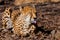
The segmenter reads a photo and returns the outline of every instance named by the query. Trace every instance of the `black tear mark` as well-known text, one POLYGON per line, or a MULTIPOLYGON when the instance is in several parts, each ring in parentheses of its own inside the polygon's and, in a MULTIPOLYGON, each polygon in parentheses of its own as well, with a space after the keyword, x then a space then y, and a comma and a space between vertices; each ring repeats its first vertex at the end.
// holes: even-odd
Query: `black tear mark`
POLYGON ((12 9, 10 9, 9 12, 12 13, 12 9))
POLYGON ((10 14, 10 18, 12 14, 12 12, 14 10, 11 9, 9 10, 10 14))

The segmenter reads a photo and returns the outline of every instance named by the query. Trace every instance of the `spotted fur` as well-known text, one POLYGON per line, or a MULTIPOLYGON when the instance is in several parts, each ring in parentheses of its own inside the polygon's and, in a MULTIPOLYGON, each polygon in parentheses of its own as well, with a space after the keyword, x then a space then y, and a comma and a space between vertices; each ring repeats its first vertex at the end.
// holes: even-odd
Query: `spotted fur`
POLYGON ((36 10, 35 10, 36 9, 30 6, 26 6, 23 8, 22 9, 19 8, 18 10, 13 10, 12 13, 11 12, 9 12, 9 10, 10 8, 8 8, 4 11, 3 15, 4 15, 2 18, 3 19, 3 25, 5 28, 8 28, 8 27, 10 28, 10 26, 13 27, 13 32, 14 32, 14 34, 21 35, 21 36, 25 36, 31 32, 33 32, 35 30, 35 26, 34 25, 31 25, 32 21, 34 21, 34 18, 36 18, 35 12, 36 13, 36 10), (8 23, 8 22, 12 24, 5 24, 8 23), (8 21, 9 18, 10 22, 8 21), (5 18, 7 16, 7 18, 5 18), (6 25, 5 27, 4 25, 6 25), (9 26, 9 25, 11 25, 9 26), (9 15, 8 14, 9 14, 9 15), (11 15, 10 14, 11 14, 11 15), (7 21, 6 20, 7 20, 7 21))

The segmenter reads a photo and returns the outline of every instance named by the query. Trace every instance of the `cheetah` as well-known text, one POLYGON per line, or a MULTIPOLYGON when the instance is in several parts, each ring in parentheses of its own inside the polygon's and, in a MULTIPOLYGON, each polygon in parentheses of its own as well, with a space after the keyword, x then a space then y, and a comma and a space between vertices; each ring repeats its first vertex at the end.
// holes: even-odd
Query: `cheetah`
POLYGON ((9 12, 10 8, 9 8, 6 10, 5 10, 3 15, 5 15, 1 18, 5 20, 3 20, 3 26, 4 24, 5 28, 10 28, 10 26, 13 27, 13 30, 12 30, 14 34, 17 34, 19 36, 26 36, 28 34, 33 33, 34 29, 35 31, 35 26, 30 24, 33 22, 34 22, 34 18, 36 18, 36 14, 34 13, 36 13, 36 9, 34 7, 30 6, 26 6, 22 8, 18 7, 20 8, 17 10, 13 10, 12 13, 9 12), (7 16, 7 18, 3 17, 6 16, 7 16), (9 18, 9 22, 8 20, 9 18), (8 14, 9 14, 9 15, 8 16, 8 14), (7 20, 7 21, 6 22, 6 20, 7 20), (10 24, 7 24, 8 23, 10 24), (5 25, 6 25, 6 26, 5 27, 5 25))

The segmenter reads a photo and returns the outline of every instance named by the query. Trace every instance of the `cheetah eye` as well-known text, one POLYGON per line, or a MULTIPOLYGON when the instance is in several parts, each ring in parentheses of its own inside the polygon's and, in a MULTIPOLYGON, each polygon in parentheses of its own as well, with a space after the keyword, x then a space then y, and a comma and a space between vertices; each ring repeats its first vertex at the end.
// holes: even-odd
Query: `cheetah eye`
POLYGON ((18 13, 16 16, 16 17, 20 15, 22 13, 18 13))
POLYGON ((22 8, 24 8, 23 5, 22 8))
POLYGON ((18 13, 18 15, 21 15, 21 13, 18 13))
POLYGON ((5 27, 7 26, 6 24, 5 27))

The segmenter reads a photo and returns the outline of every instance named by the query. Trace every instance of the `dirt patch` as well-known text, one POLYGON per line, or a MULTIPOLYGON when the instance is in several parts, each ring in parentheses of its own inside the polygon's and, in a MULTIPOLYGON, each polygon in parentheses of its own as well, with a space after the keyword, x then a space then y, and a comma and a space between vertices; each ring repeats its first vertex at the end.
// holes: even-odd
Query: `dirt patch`
MULTIPOLYGON (((4 31, 2 28, 2 20, 0 23, 0 40, 60 40, 60 3, 48 3, 40 4, 42 3, 38 3, 34 5, 36 9, 37 12, 36 13, 37 18, 36 19, 37 23, 33 25, 37 26, 36 27, 35 32, 34 30, 34 34, 33 32, 30 36, 23 37, 15 35, 10 29, 8 30, 5 29, 4 31)), ((3 17, 1 16, 2 14, 2 13, 4 10, 6 6, 0 6, 1 7, 0 10, 1 8, 0 13, 0 17, 3 17)), ((0 19, 1 21, 1 18, 0 19)))

